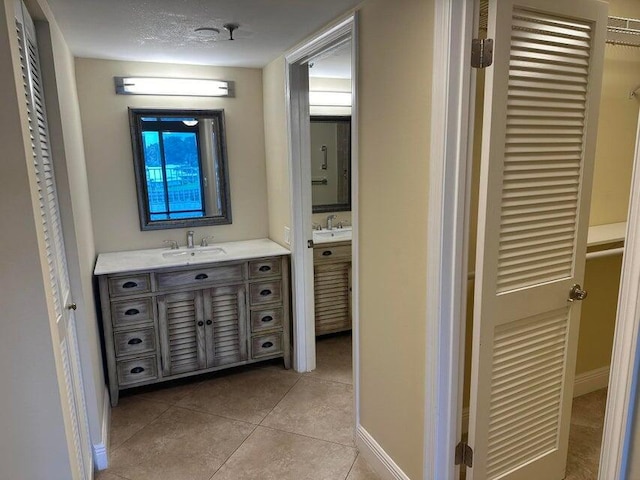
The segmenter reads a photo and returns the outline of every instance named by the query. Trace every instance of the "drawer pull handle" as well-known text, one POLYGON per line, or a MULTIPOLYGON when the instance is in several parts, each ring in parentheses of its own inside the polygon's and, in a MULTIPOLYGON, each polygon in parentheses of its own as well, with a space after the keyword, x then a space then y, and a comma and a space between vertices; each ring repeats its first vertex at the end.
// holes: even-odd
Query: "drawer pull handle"
POLYGON ((125 315, 130 316, 137 315, 141 312, 137 309, 133 308, 134 309, 129 309, 125 311, 125 315))
POLYGON ((204 326, 204 322, 203 321, 199 321, 198 320, 197 325, 200 327, 204 326))
POLYGON ((208 320, 207 319, 206 324, 210 326, 213 323, 212 320, 208 320))
POLYGON ((332 255, 332 251, 328 250, 322 253, 323 256, 330 256, 332 255))
POLYGON ((264 265, 259 268, 260 273, 261 272, 267 272, 271 270, 271 267, 267 265, 264 265))
POLYGON ((135 367, 130 370, 131 375, 132 374, 138 374, 144 372, 145 369, 142 367, 135 367))
POLYGON ((260 290, 260 295, 263 296, 268 296, 272 294, 272 291, 269 289, 265 289, 261 291, 260 290))
POLYGON ((203 273, 196 275, 195 278, 197 280, 203 280, 208 278, 208 275, 203 273))
POLYGON ((269 315, 267 316, 262 317, 261 321, 264 323, 267 323, 272 321, 273 319, 273 317, 269 315))
POLYGON ((133 338, 128 341, 129 346, 130 345, 137 345, 142 343, 143 342, 142 339, 138 338, 133 338))
POLYGON ((262 344, 262 348, 266 348, 265 349, 273 347, 273 342, 268 341, 262 344))
POLYGON ((128 289, 137 287, 138 285, 137 283, 132 281, 128 281, 122 285, 122 288, 128 289))

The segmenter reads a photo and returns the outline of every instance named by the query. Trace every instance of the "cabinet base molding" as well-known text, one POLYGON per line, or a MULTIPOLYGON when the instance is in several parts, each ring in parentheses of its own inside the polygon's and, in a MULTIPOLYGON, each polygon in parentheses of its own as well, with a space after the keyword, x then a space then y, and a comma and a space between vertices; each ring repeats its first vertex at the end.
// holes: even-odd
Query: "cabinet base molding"
POLYGON ((108 469, 108 452, 111 409, 109 391, 105 387, 103 398, 103 413, 100 443, 93 445, 93 449, 94 469, 97 471, 108 469))
POLYGON ((359 452, 364 458, 367 463, 372 467, 382 480, 411 480, 361 424, 356 427, 356 445, 359 452))

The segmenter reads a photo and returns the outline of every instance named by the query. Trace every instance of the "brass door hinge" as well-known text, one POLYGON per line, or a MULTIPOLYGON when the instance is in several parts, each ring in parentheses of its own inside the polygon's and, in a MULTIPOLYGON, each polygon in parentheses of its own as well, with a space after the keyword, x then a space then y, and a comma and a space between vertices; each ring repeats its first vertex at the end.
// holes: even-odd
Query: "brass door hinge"
POLYGON ((471 60, 471 67, 481 69, 491 66, 493 62, 493 49, 494 43, 493 39, 473 39, 472 43, 471 60))
POLYGON ((456 446, 455 455, 455 465, 464 465, 470 469, 473 465, 473 449, 465 442, 461 442, 456 446))

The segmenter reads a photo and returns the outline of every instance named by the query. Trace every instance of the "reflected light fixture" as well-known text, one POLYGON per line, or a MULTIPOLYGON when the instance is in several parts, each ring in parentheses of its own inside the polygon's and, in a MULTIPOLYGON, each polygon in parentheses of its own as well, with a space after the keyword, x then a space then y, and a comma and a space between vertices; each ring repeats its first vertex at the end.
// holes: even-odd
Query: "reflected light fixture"
POLYGON ((318 91, 309 91, 309 102, 310 106, 320 106, 343 107, 350 107, 352 104, 352 96, 351 92, 318 91))
POLYGON ((116 94, 135 95, 156 95, 179 96, 198 96, 231 97, 235 97, 234 86, 234 82, 217 80, 203 79, 168 78, 148 77, 114 77, 116 94))

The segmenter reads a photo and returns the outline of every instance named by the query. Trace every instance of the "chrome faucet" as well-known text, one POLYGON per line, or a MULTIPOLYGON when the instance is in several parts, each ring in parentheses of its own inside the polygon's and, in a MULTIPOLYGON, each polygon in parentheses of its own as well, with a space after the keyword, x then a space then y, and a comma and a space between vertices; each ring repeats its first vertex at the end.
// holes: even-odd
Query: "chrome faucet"
POLYGON ((333 228, 333 220, 337 218, 338 217, 334 214, 332 215, 328 215, 327 218, 327 228, 328 230, 332 230, 333 228))
POLYGON ((202 247, 207 247, 209 244, 209 240, 213 240, 214 238, 213 234, 202 238, 200 245, 202 247))
POLYGON ((170 245, 171 250, 175 250, 179 249, 178 243, 174 240, 164 240, 164 243, 166 243, 170 245))
POLYGON ((187 234, 187 248, 194 248, 194 231, 188 231, 187 234))

